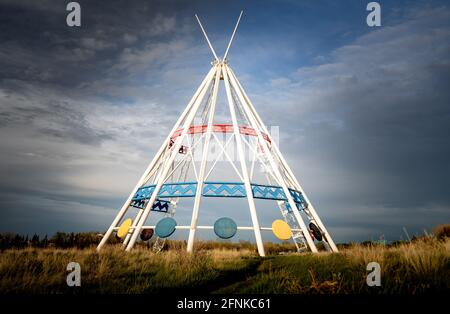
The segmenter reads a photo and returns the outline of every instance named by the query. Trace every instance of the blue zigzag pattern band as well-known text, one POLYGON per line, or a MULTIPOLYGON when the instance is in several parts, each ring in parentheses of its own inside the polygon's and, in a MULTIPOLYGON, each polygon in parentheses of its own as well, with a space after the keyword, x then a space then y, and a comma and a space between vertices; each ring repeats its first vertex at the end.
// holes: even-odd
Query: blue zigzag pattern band
MULTIPOLYGON (((246 197, 246 191, 243 183, 239 182, 204 182, 202 193, 202 196, 207 197, 230 197, 239 198, 246 197)), ((179 183, 171 183, 163 184, 158 194, 158 198, 191 197, 195 197, 197 186, 197 182, 181 182, 179 183)), ((266 199, 284 201, 286 202, 286 208, 290 211, 292 210, 287 202, 287 198, 283 190, 280 186, 275 186, 255 184, 251 184, 253 197, 257 199, 266 199)), ((143 202, 151 197, 156 185, 150 185, 139 188, 132 200, 132 206, 138 207, 139 202, 143 202)), ((289 189, 291 195, 299 210, 307 208, 308 206, 301 192, 291 189, 289 189)), ((155 202, 154 207, 156 206, 155 210, 160 211, 161 207, 155 205, 159 202, 155 202)), ((167 202, 163 205, 168 207, 167 202)))
MULTIPOLYGON (((169 209, 169 201, 159 200, 157 200, 153 205, 151 210, 153 211, 162 212, 166 213, 169 209)), ((143 209, 145 206, 145 200, 147 199, 142 199, 138 200, 134 200, 131 202, 131 206, 134 207, 141 209, 143 209)))
POLYGON ((246 197, 246 194, 244 186, 242 183, 232 183, 210 182, 205 182, 203 188, 202 195, 206 197, 246 197))

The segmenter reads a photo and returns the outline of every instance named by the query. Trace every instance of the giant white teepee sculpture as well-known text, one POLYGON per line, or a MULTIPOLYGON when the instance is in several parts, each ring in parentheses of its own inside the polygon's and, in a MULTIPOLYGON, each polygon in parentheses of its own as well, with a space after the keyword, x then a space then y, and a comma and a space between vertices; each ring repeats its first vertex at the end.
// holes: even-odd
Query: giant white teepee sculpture
POLYGON ((280 239, 293 239, 298 251, 309 249, 313 252, 318 252, 314 241, 323 241, 327 250, 338 251, 331 237, 293 173, 283 157, 273 139, 228 63, 227 56, 241 17, 241 12, 223 58, 218 58, 198 17, 196 17, 214 57, 211 68, 150 164, 147 168, 103 237, 97 249, 101 249, 113 232, 123 239, 123 244, 127 251, 132 249, 139 236, 144 241, 150 239, 154 230, 158 237, 154 245, 154 250, 160 250, 165 238, 169 236, 177 229, 189 229, 188 252, 192 252, 195 235, 198 229, 213 229, 220 238, 229 238, 235 234, 237 230, 252 230, 255 235, 259 255, 265 255, 261 231, 272 231, 280 239), (230 218, 221 218, 212 226, 199 226, 198 221, 202 200, 212 197, 240 198, 246 200, 253 226, 237 226, 230 218), (271 227, 260 227, 257 210, 254 201, 258 199, 276 201, 282 220, 276 220, 271 227), (193 198, 192 216, 190 225, 178 226, 173 218, 179 200, 186 197, 193 198), (228 124, 215 124, 219 84, 222 79, 224 81, 229 118, 228 124), (224 181, 211 181, 211 176, 222 157, 233 173, 238 178, 234 182, 224 181), (155 225, 145 225, 151 211, 166 216, 155 225), (257 176, 255 164, 260 164, 264 182, 255 181, 257 176), (232 146, 237 153, 234 160, 229 151, 232 146), (211 154, 211 150, 214 145, 219 148, 219 153, 211 154), (223 142, 218 138, 226 134, 229 138, 223 142), (124 219, 126 215, 135 215, 133 218, 124 219), (194 155, 200 156, 197 161, 194 155))

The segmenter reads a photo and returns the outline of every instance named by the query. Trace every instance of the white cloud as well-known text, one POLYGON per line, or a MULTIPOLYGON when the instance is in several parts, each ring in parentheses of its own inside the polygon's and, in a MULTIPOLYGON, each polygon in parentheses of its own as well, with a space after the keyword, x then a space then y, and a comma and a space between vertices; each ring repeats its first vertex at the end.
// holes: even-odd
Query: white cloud
POLYGON ((170 17, 161 15, 162 14, 157 14, 148 28, 143 30, 142 33, 143 35, 154 36, 164 35, 171 32, 175 31, 177 25, 176 20, 177 19, 173 16, 170 17))
POLYGON ((168 62, 177 54, 187 48, 187 43, 183 40, 174 40, 168 43, 160 42, 147 44, 144 48, 125 48, 122 52, 118 63, 113 67, 120 70, 125 69, 129 72, 134 73, 132 72, 142 71, 152 66, 164 64, 168 62))
POLYGON ((285 86, 291 83, 291 80, 289 78, 281 77, 277 77, 279 78, 275 78, 270 81, 271 85, 276 88, 276 87, 280 87, 285 86))
POLYGON ((133 34, 125 33, 123 36, 123 41, 127 44, 132 44, 136 42, 138 38, 137 37, 137 36, 133 34))
MULTIPOLYGON (((81 39, 81 46, 91 50, 101 50, 113 47, 115 47, 115 43, 113 42, 100 39, 92 37, 85 37, 81 39)), ((130 40, 130 37, 125 36, 129 34, 125 34, 123 39, 127 39, 130 40)))

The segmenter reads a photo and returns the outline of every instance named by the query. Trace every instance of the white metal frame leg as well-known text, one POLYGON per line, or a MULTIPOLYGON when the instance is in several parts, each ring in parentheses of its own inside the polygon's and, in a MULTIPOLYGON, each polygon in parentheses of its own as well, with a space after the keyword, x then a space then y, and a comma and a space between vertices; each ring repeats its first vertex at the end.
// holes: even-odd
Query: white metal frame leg
MULTIPOLYGON (((275 162, 268 146, 257 123, 253 114, 248 107, 248 105, 238 85, 235 80, 235 78, 230 75, 230 81, 237 95, 246 114, 249 121, 256 132, 261 145, 263 146, 264 152, 276 177, 277 177, 286 196, 296 218, 303 232, 305 238, 312 252, 318 252, 314 242, 309 234, 309 230, 305 224, 300 214, 297 209, 297 205, 296 205, 288 188, 283 179, 279 169, 275 162)), ((227 66, 225 72, 228 72, 228 68, 227 66)))
POLYGON ((338 249, 333 240, 331 236, 322 222, 320 218, 317 214, 313 205, 294 174, 278 148, 267 128, 262 121, 261 117, 259 115, 250 100, 242 86, 234 74, 231 68, 228 68, 232 75, 235 79, 252 112, 263 130, 268 136, 272 143, 272 147, 275 151, 277 156, 282 163, 284 167, 287 171, 292 179, 293 179, 297 189, 303 194, 305 200, 308 204, 308 208, 311 214, 323 232, 327 241, 330 245, 333 252, 338 252, 338 249))
POLYGON ((194 242, 198 219, 199 209, 201 201, 206 166, 208 159, 209 146, 212 132, 212 127, 214 119, 215 109, 216 104, 219 85, 221 72, 220 66, 215 77, 213 92, 210 105, 210 110, 208 119, 208 123, 203 150, 201 163, 198 175, 196 195, 195 196, 194 204, 191 221, 191 225, 189 235, 187 248, 187 252, 192 252, 194 242))
POLYGON ((235 136, 241 166, 241 170, 244 180, 244 184, 246 192, 252 221, 259 255, 263 257, 265 256, 265 252, 261 235, 261 231, 256 211, 249 175, 247 168, 245 155, 244 153, 240 131, 236 116, 228 75, 226 69, 226 65, 223 65, 223 72, 224 80, 228 102, 230 113, 232 118, 233 128, 235 136))
MULTIPOLYGON (((138 213, 135 219, 132 224, 131 228, 131 231, 133 231, 137 224, 137 223, 142 215, 142 214, 144 210, 142 209, 138 209, 138 213)), ((130 231, 126 236, 122 244, 122 247, 126 247, 130 239, 131 235, 130 231)))
POLYGON ((161 173, 160 173, 154 190, 135 229, 132 234, 130 241, 126 247, 126 251, 130 251, 134 245, 137 239, 139 233, 150 212, 150 211, 163 184, 167 174, 179 150, 193 120, 195 116, 210 85, 218 66, 214 66, 212 71, 209 72, 207 82, 201 92, 199 96, 195 101, 193 106, 184 122, 182 134, 178 137, 173 146, 174 146, 169 159, 167 160, 161 173))
POLYGON ((145 181, 148 175, 151 171, 160 158, 167 146, 168 141, 173 133, 179 126, 191 108, 200 93, 203 89, 208 80, 208 79, 213 72, 214 68, 212 68, 205 77, 196 92, 191 99, 188 105, 178 119, 171 131, 155 156, 134 188, 130 194, 128 198, 106 232, 98 246, 97 250, 101 249, 107 241, 111 235, 114 229, 127 211, 132 199, 137 191, 142 185, 145 181))

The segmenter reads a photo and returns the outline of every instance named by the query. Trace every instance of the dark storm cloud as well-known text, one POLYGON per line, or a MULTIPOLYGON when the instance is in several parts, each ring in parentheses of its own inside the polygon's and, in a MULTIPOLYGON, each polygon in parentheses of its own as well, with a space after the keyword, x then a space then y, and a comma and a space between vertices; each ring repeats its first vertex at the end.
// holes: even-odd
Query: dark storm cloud
MULTIPOLYGON (((423 12, 409 22, 366 35, 351 45, 338 49, 334 54, 334 62, 313 68, 299 69, 298 74, 299 80, 296 87, 301 95, 312 95, 300 101, 310 117, 299 130, 304 136, 304 141, 296 142, 299 146, 306 145, 317 152, 316 158, 339 163, 351 173, 364 173, 371 177, 372 186, 361 186, 359 192, 374 202, 382 195, 387 205, 408 207, 425 205, 431 202, 443 202, 448 205, 450 196, 446 191, 445 183, 449 168, 446 161, 450 156, 449 137, 450 131, 449 108, 450 94, 448 90, 450 57, 449 50, 450 31, 448 27, 449 10, 433 10, 428 12, 423 12), (440 182, 435 185, 426 184, 431 181, 440 182)), ((304 112, 298 114, 297 119, 301 118, 304 112)))
POLYGON ((183 106, 177 98, 177 89, 158 86, 164 78, 186 85, 191 79, 204 74, 179 65, 194 47, 190 36, 193 26, 176 17, 171 3, 143 2, 131 6, 122 1, 104 3, 91 1, 81 2, 82 8, 83 27, 75 30, 66 26, 66 3, 59 1, 2 1, 1 6, 0 23, 2 27, 0 34, 0 86, 1 104, 0 117, 2 152, 0 156, 2 178, 0 182, 1 190, 1 229, 5 231, 34 232, 53 232, 60 229, 98 228, 110 219, 97 219, 96 212, 114 214, 109 208, 117 207, 140 172, 159 144, 160 138, 166 134, 178 113, 170 107, 183 106), (173 105, 155 110, 157 103, 162 100, 173 105), (181 73, 186 74, 184 82, 176 77, 181 73), (182 49, 187 50, 185 55, 177 56, 182 49), (159 142, 151 142, 154 137, 159 142), (170 72, 178 74, 171 77, 170 72))
MULTIPOLYGON (((407 21, 371 32, 348 45, 339 48, 330 54, 329 62, 313 66, 300 68, 289 77, 277 79, 273 85, 279 88, 279 97, 284 100, 287 110, 277 114, 265 114, 271 121, 281 121, 298 130, 284 139, 289 144, 282 147, 289 152, 290 160, 296 164, 297 172, 325 209, 329 208, 330 223, 350 228, 363 225, 374 233, 390 225, 398 226, 402 224, 416 227, 448 221, 450 212, 450 195, 447 182, 450 172, 448 161, 450 157, 450 93, 448 89, 450 76, 450 12, 446 7, 413 12, 407 21), (292 114, 286 116, 280 116, 287 111, 292 114)), ((278 97, 262 93, 258 99, 262 102, 278 97)))
MULTIPOLYGON (((365 27, 365 7, 358 4, 341 9, 330 2, 312 4, 283 2, 275 7, 271 2, 248 2, 251 8, 244 18, 230 57, 234 69, 266 123, 280 126, 281 148, 318 209, 319 213, 338 241, 359 240, 385 233, 387 238, 398 239, 403 225, 416 232, 450 219, 450 195, 447 182, 450 175, 450 91, 450 9, 439 4, 419 5, 399 4, 400 11, 387 2, 383 7, 384 25, 376 30, 365 27), (268 16, 268 12, 276 12, 277 16, 268 16)), ((160 2, 82 1, 82 27, 78 29, 65 26, 65 3, 60 1, 0 1, 0 144, 2 148, 0 155, 0 231, 45 232, 99 229, 105 228, 162 141, 208 69, 211 56, 192 15, 197 12, 201 14, 218 51, 222 51, 231 29, 216 30, 223 25, 231 27, 239 2, 227 3, 223 12, 231 12, 228 18, 220 16, 216 3, 164 1, 160 2)))

